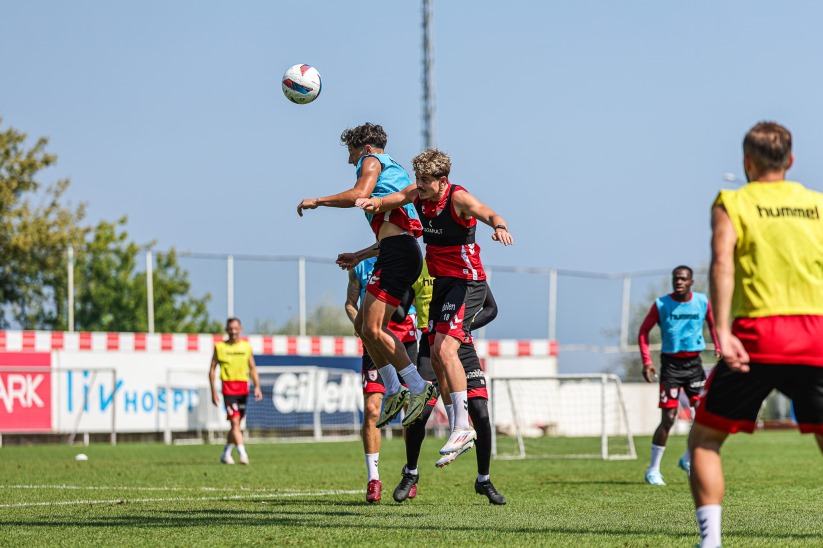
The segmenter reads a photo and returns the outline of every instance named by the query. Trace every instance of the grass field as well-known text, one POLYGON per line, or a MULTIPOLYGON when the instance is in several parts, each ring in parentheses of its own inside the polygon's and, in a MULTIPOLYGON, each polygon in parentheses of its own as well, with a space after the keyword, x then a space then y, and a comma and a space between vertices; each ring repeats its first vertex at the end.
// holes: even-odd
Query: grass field
MULTIPOLYGON (((220 446, 167 446, 156 444, 93 445, 86 448, 63 446, 7 447, 0 449, 0 545, 165 545, 174 546, 261 545, 328 545, 417 546, 471 544, 522 546, 692 546, 699 542, 686 477, 675 465, 685 443, 684 437, 672 437, 662 465, 667 487, 653 487, 642 483, 649 452, 649 438, 637 438, 638 461, 560 460, 492 461, 492 480, 510 502, 505 506, 493 506, 473 491, 475 453, 471 452, 440 471, 433 466, 441 440, 428 440, 422 449, 420 490, 417 498, 399 505, 390 498, 404 461, 401 439, 384 441, 380 464, 384 486, 383 501, 371 507, 364 502, 365 472, 360 443, 250 445, 251 467, 219 465, 220 446), (73 460, 80 451, 90 456, 86 463, 73 460)), ((724 546, 823 546, 823 461, 812 438, 792 432, 759 432, 753 436, 733 435, 724 451, 728 490, 724 510, 724 546)))

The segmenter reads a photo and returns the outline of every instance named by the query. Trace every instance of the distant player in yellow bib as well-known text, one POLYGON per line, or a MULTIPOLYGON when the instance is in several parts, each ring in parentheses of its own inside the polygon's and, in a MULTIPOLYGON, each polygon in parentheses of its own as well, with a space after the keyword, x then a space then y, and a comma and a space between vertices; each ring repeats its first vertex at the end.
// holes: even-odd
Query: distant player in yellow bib
POLYGON ((240 425, 246 411, 250 376, 254 384, 254 393, 256 402, 262 400, 262 393, 250 343, 240 338, 242 328, 240 320, 236 318, 228 318, 226 326, 227 340, 215 343, 209 375, 213 404, 218 407, 220 399, 216 387, 215 373, 219 367, 222 384, 223 400, 231 427, 221 460, 225 464, 235 464, 231 453, 236 445, 241 464, 249 464, 249 458, 245 449, 242 431, 240 425))

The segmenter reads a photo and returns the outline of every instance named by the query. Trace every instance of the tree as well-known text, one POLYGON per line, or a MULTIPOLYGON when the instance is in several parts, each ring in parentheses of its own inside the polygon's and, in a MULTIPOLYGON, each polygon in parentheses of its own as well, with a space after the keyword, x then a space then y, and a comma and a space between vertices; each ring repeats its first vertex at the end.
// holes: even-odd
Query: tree
MULTIPOLYGON (((82 330, 107 331, 144 331, 148 328, 145 272, 137 269, 137 254, 148 250, 154 244, 138 245, 130 241, 124 229, 126 217, 114 223, 102 221, 95 227, 84 226, 85 204, 72 208, 63 205, 64 195, 70 184, 68 178, 46 187, 36 179, 40 172, 56 163, 57 156, 46 152, 47 139, 41 138, 30 148, 26 148, 27 135, 10 127, 0 132, 0 328, 14 326, 26 329, 67 329, 68 273, 67 249, 72 246, 76 252, 75 285, 77 289, 75 326, 82 330)), ((210 295, 197 298, 190 296, 191 287, 187 273, 179 267, 174 249, 167 253, 157 253, 153 279, 155 304, 155 326, 158 331, 189 332, 220 332, 220 324, 208 319, 206 308, 210 295)))
MULTIPOLYGON (((115 223, 102 222, 96 227, 88 244, 78 252, 78 259, 75 267, 77 286, 75 325, 78 329, 92 331, 148 331, 148 321, 146 272, 138 269, 138 258, 151 248, 154 242, 141 246, 130 241, 124 227, 127 220, 123 217, 115 223)), ((208 293, 202 299, 190 296, 191 285, 187 273, 178 266, 176 253, 173 247, 169 253, 156 253, 152 279, 154 302, 155 331, 188 333, 221 331, 219 322, 209 320, 206 306, 211 297, 208 293)))
POLYGON ((66 289, 67 285, 66 250, 69 244, 80 244, 89 230, 79 225, 86 212, 83 204, 73 209, 61 205, 62 198, 70 183, 67 178, 44 188, 36 179, 37 173, 55 163, 57 157, 44 151, 48 140, 41 138, 29 149, 24 148, 27 135, 9 127, 0 133, 0 304, 4 308, 0 318, 0 327, 9 327, 13 323, 28 329, 55 327, 65 312, 66 289), (38 198, 40 203, 36 205, 31 202, 38 198))

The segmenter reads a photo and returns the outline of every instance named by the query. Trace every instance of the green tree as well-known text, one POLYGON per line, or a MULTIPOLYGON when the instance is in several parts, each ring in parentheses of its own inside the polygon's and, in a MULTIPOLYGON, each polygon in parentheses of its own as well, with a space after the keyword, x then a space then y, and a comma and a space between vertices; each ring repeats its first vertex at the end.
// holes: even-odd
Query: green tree
POLYGON ((41 137, 30 149, 25 146, 27 135, 10 127, 0 132, 0 305, 4 306, 0 318, 0 328, 14 324, 27 329, 54 328, 65 314, 67 280, 66 251, 68 244, 80 244, 89 230, 79 224, 85 215, 85 207, 81 205, 73 209, 62 205, 62 198, 70 183, 68 179, 60 180, 48 187, 37 181, 36 175, 56 162, 57 157, 44 151, 48 141, 41 137))
MULTIPOLYGON (((25 329, 67 329, 68 273, 67 250, 71 244, 75 251, 76 327, 83 330, 106 331, 144 331, 148 328, 145 272, 137 269, 138 254, 150 248, 152 244, 140 245, 130 241, 125 230, 126 217, 114 223, 102 221, 95 227, 84 226, 85 204, 73 208, 63 205, 64 195, 70 184, 67 178, 45 187, 37 178, 41 171, 55 164, 56 156, 46 152, 47 139, 41 138, 28 149, 26 145, 27 135, 9 127, 0 132, 0 327, 16 326, 25 329)), ((211 296, 192 297, 188 273, 179 267, 173 248, 169 253, 157 253, 153 279, 156 330, 171 332, 220 332, 220 323, 210 321, 205 308, 211 296)))

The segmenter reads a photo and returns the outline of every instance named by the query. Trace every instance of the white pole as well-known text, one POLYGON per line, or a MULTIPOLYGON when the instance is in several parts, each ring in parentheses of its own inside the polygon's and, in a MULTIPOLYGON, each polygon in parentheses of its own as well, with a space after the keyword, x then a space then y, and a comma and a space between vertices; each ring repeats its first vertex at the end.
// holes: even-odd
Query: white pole
POLYGON ((299 313, 299 336, 306 336, 306 294, 305 265, 305 257, 301 256, 298 259, 298 277, 299 313))
POLYGON ((147 295, 147 306, 148 328, 148 333, 154 333, 154 313, 153 290, 153 278, 152 255, 152 251, 146 251, 146 273, 147 295))
POLYGON ((70 243, 67 250, 68 260, 67 272, 68 280, 68 332, 74 332, 75 328, 74 319, 74 301, 75 297, 74 292, 74 251, 73 247, 70 243))
POLYGON ((628 348, 628 334, 629 326, 631 277, 627 274, 623 277, 622 303, 621 326, 620 347, 622 351, 626 351, 628 348))
POLYGON ((227 258, 227 318, 230 318, 234 317, 234 262, 233 255, 228 255, 227 258))
POLYGON ((556 340, 557 299, 557 269, 551 269, 549 273, 549 292, 548 323, 548 337, 550 341, 556 340))

